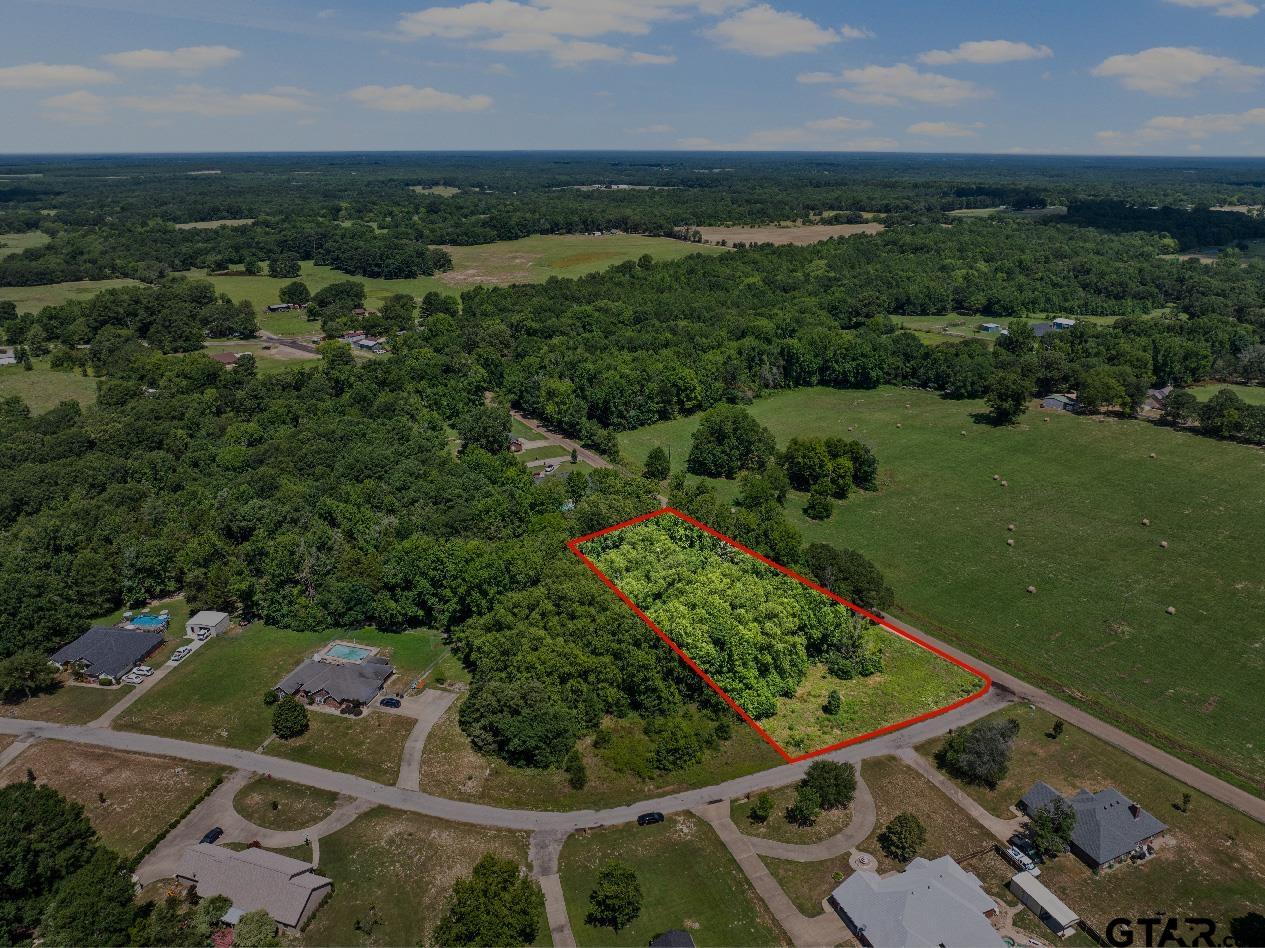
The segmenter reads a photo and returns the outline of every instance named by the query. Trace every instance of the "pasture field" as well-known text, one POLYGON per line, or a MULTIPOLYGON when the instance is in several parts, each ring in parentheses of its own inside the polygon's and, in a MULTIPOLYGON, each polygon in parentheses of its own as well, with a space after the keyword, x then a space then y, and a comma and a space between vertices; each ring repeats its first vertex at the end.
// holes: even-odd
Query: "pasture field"
POLYGON ((421 194, 428 194, 443 197, 450 197, 460 193, 460 189, 456 187, 443 185, 426 186, 422 185, 409 186, 409 190, 421 194))
MULTIPOLYGON (((860 550, 882 569, 896 592, 895 613, 933 636, 941 637, 1193 761, 1258 791, 1265 783, 1265 745, 1259 734, 1259 682, 1265 665, 1260 628, 1250 617, 1265 615, 1265 586, 1252 551, 1265 529, 1265 452, 1141 422, 1029 410, 1014 427, 998 428, 972 420, 985 409, 980 401, 948 401, 930 393, 889 387, 868 391, 807 389, 773 395, 752 404, 750 413, 774 432, 780 445, 796 434, 856 437, 874 447, 880 463, 880 489, 837 504, 833 518, 818 524, 803 517, 804 495, 791 494, 787 514, 807 539, 860 550)), ((621 449, 636 467, 655 444, 670 448, 675 469, 683 467, 697 419, 688 417, 622 434, 621 449)), ((734 496, 734 482, 717 482, 722 496, 734 496)))
POLYGON ((273 830, 286 831, 301 829, 314 825, 332 813, 336 806, 338 795, 329 791, 274 779, 258 777, 240 789, 233 800, 233 807, 241 816, 258 826, 273 830))
POLYGON ((0 300, 9 300, 15 303, 19 312, 36 312, 46 306, 62 304, 71 299, 89 297, 104 289, 121 286, 138 285, 138 281, 130 279, 107 279, 92 281, 73 281, 54 284, 14 287, 0 287, 0 300))
POLYGON ((1189 387, 1190 392, 1201 402, 1206 401, 1222 389, 1228 389, 1235 393, 1245 402, 1252 405, 1265 405, 1265 386, 1256 386, 1215 383, 1204 383, 1189 387))
POLYGON ((242 219, 219 219, 179 223, 172 225, 177 229, 217 229, 223 227, 235 227, 248 225, 254 223, 255 218, 244 218, 242 219))
POLYGON ((438 276, 442 283, 455 288, 483 284, 542 283, 551 277, 580 277, 648 254, 657 260, 673 260, 695 253, 712 253, 725 252, 723 248, 693 244, 669 238, 622 234, 600 236, 584 235, 540 235, 482 245, 446 247, 453 259, 453 269, 438 276))
POLYGON ((63 401, 71 400, 79 402, 85 408, 95 403, 97 398, 97 378, 83 376, 77 371, 52 370, 46 358, 32 359, 33 368, 28 372, 20 365, 0 366, 0 398, 16 395, 25 402, 33 414, 45 412, 63 401))
POLYGON ((38 231, 30 231, 19 233, 0 233, 0 258, 19 253, 26 249, 43 246, 49 242, 51 238, 45 233, 38 231))
POLYGON ((565 771, 514 767, 497 758, 478 754, 458 725, 459 702, 452 704, 431 731, 424 747, 421 767, 427 792, 454 799, 527 809, 568 810, 617 806, 633 799, 642 799, 714 784, 782 764, 782 758, 750 728, 734 716, 730 738, 686 770, 657 774, 649 765, 650 743, 638 718, 608 719, 602 726, 613 734, 609 747, 594 749, 592 736, 583 737, 577 744, 588 774, 587 787, 578 791, 571 789, 565 771))
MULTIPOLYGON (((1039 779, 1067 796, 1084 787, 1095 792, 1111 785, 1169 826, 1154 857, 1141 864, 1128 864, 1098 875, 1068 854, 1042 866, 1042 881, 1101 932, 1113 916, 1142 917, 1159 904, 1175 916, 1198 915, 1216 919, 1220 930, 1228 930, 1231 919, 1265 904, 1265 826, 1183 784, 1069 724, 1058 739, 1050 737, 1055 718, 1043 710, 1017 704, 994 714, 994 718, 1014 718, 1020 725, 1009 772, 996 790, 961 784, 962 789, 993 814, 1007 818, 1015 816, 1010 808, 1039 779), (1179 808, 1183 793, 1191 793, 1192 801, 1186 813, 1179 808)), ((917 748, 931 761, 943 740, 935 739, 917 748)))
POLYGON ((848 237, 860 234, 877 234, 885 229, 885 225, 874 221, 858 224, 828 224, 806 225, 788 223, 765 226, 707 226, 696 228, 701 234, 705 245, 716 245, 723 240, 731 247, 734 243, 790 245, 809 245, 837 237, 848 237))
MULTIPOLYGON (((264 310, 267 305, 279 303, 279 290, 293 280, 262 275, 208 275, 205 270, 192 270, 183 274, 192 278, 209 280, 217 290, 236 300, 248 299, 256 306, 260 327, 284 335, 296 333, 277 328, 295 326, 296 317, 306 325, 300 332, 320 333, 320 324, 309 322, 292 311, 270 315, 264 310)), ((319 266, 309 261, 302 261, 300 279, 313 294, 332 283, 348 280, 355 280, 365 285, 367 305, 374 309, 392 294, 404 293, 419 297, 428 292, 437 291, 455 295, 434 277, 428 277, 400 280, 385 280, 351 276, 327 266, 319 266)))
POLYGON ((80 804, 105 845, 126 858, 135 854, 200 796, 226 770, 219 766, 56 741, 43 741, 28 747, 0 773, 0 785, 26 779, 28 767, 35 775, 36 782, 54 787, 68 798, 80 804))
MULTIPOLYGON (((320 840, 320 873, 334 880, 334 894, 314 915, 300 939, 300 944, 353 946, 430 944, 429 936, 441 918, 454 881, 468 875, 483 854, 490 853, 527 865, 527 834, 442 821, 418 814, 379 808, 362 815, 350 825, 320 840)), ((549 926, 542 913, 537 929, 537 944, 550 945, 549 926)))
POLYGON ((691 814, 675 814, 655 826, 639 827, 634 824, 594 830, 567 838, 560 857, 560 873, 568 914, 577 943, 582 946, 640 946, 671 929, 686 929, 698 946, 757 945, 785 945, 788 940, 718 837, 706 823, 691 814), (588 925, 589 897, 601 866, 612 859, 633 867, 643 894, 641 913, 620 931, 588 925))

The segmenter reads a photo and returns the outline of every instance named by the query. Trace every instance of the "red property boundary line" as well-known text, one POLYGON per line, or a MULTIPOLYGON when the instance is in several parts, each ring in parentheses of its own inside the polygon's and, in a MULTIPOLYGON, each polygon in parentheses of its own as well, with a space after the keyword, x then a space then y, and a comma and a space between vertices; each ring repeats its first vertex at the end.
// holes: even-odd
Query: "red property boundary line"
POLYGON ((982 697, 992 686, 992 679, 984 673, 916 636, 898 628, 871 612, 850 602, 799 574, 726 536, 679 510, 668 506, 568 541, 568 548, 652 630, 693 671, 709 686, 788 763, 802 761, 886 734, 944 714, 982 697), (909 641, 966 671, 980 680, 982 685, 977 691, 948 705, 834 744, 796 756, 791 755, 748 714, 745 710, 700 667, 599 568, 579 549, 583 544, 633 525, 666 515, 675 517, 792 578, 878 624, 893 634, 909 641))

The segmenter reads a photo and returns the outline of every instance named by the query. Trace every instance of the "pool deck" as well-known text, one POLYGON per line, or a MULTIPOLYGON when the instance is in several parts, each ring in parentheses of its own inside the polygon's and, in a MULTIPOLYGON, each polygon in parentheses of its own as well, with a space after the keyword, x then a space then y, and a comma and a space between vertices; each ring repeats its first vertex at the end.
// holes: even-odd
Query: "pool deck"
POLYGON ((337 640, 327 644, 316 654, 316 660, 336 664, 360 664, 382 650, 377 647, 365 646, 352 642, 337 640), (334 654, 333 650, 341 646, 346 649, 352 649, 359 653, 357 658, 351 658, 334 654))

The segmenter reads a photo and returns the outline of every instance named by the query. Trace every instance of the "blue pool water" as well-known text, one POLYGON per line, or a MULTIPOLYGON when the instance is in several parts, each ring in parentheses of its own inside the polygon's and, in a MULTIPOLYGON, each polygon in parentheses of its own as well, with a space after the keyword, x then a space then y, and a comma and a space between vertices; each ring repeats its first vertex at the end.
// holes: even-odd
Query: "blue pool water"
POLYGON ((337 643, 330 647, 327 654, 332 657, 346 661, 355 662, 360 662, 372 652, 369 648, 353 646, 337 643))
POLYGON ((167 623, 166 619, 160 616, 152 615, 140 615, 132 618, 131 623, 140 628, 154 628, 165 627, 167 623))

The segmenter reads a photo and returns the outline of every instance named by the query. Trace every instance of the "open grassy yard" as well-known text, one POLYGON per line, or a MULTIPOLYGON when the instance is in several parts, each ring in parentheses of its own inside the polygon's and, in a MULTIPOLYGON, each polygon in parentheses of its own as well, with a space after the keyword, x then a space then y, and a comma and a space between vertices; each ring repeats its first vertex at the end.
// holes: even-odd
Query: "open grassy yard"
POLYGON ((208 356, 218 353, 229 352, 238 354, 249 353, 255 357, 257 372, 262 375, 318 363, 321 358, 317 355, 267 341, 253 340, 235 340, 222 342, 208 342, 203 352, 208 356))
POLYGON ((453 259, 453 269, 438 277, 447 286, 459 288, 482 284, 540 283, 552 277, 579 277, 648 254, 658 260, 672 260, 694 253, 725 252, 722 248, 704 246, 661 237, 619 234, 602 236, 580 235, 542 235, 481 245, 446 247, 453 259))
POLYGON ((287 741, 275 740, 266 747, 266 754, 358 776, 387 785, 396 785, 404 746, 415 723, 412 718, 393 714, 368 712, 357 719, 319 711, 309 711, 309 729, 305 734, 287 741))
POLYGON ((0 398, 16 395, 24 401, 34 414, 42 413, 54 407, 63 401, 73 400, 79 402, 84 408, 96 403, 97 395, 97 379, 90 377, 85 377, 77 372, 52 370, 47 359, 33 359, 31 371, 27 371, 20 365, 0 366, 0 398))
POLYGON ((640 946, 667 930, 685 929, 699 946, 768 946, 788 943, 785 936, 711 827, 690 814, 678 814, 655 826, 626 825, 569 837, 560 857, 560 873, 571 924, 579 946, 640 946), (615 859, 634 868, 643 893, 641 914, 621 931, 590 926, 585 920, 589 907, 588 898, 601 865, 615 859))
POLYGON ((54 284, 16 287, 0 287, 0 300, 10 300, 15 302, 19 312, 36 312, 46 306, 64 304, 68 299, 89 297, 107 288, 130 285, 136 285, 138 281, 127 279, 108 279, 93 281, 73 281, 54 284))
POLYGON ((526 440, 535 440, 541 438, 541 435, 529 427, 517 418, 511 416, 511 421, 510 436, 517 437, 526 440))
MULTIPOLYGON (((317 946, 402 945, 427 944, 429 935, 439 921, 454 881, 467 874, 486 852, 527 864, 527 835, 436 820, 422 815, 380 808, 367 813, 343 829, 321 840, 319 871, 334 880, 334 894, 314 916, 301 938, 303 943, 317 946)), ((542 914, 538 927, 538 943, 549 944, 549 927, 542 914)))
POLYGON ((459 701, 451 706, 429 734, 421 762, 422 785, 428 792, 447 797, 504 806, 550 810, 568 810, 621 805, 629 801, 707 786, 784 763, 782 759, 755 732, 735 717, 729 740, 685 771, 641 777, 627 766, 648 744, 640 724, 636 719, 612 720, 605 724, 615 735, 610 748, 596 751, 589 736, 578 744, 588 772, 588 784, 582 791, 571 790, 564 771, 514 767, 497 758, 484 756, 475 751, 458 726, 459 701))
MULTIPOLYGON (((919 855, 929 859, 949 855, 980 878, 989 894, 1016 905, 1016 900, 1003 890, 1013 872, 993 849, 994 838, 915 770, 892 757, 866 759, 861 772, 875 800, 876 820, 874 831, 856 848, 878 859, 877 871, 881 874, 902 869, 903 865, 887 859, 877 842, 877 837, 892 818, 903 812, 914 813, 927 829, 927 840, 919 855)), ((766 865, 803 913, 814 917, 822 912, 822 902, 839 883, 833 874, 849 875, 848 853, 837 858, 815 863, 799 863, 762 856, 766 865)))
POLYGON ((19 233, 0 233, 0 258, 19 253, 27 249, 43 246, 49 242, 51 238, 45 233, 38 231, 30 231, 19 233))
POLYGON ((789 822, 786 817, 786 811, 794 802, 796 795, 796 784, 792 784, 769 791, 774 803, 773 814, 763 823, 753 821, 750 817, 752 807, 758 795, 731 800, 731 818, 744 835, 798 844, 811 844, 834 836, 846 828, 851 821, 851 808, 839 808, 823 811, 812 826, 805 827, 789 822))
MULTIPOLYGON (((759 399, 749 410, 784 443, 795 434, 857 437, 875 448, 880 464, 880 489, 838 503, 832 520, 817 524, 802 516, 803 495, 791 495, 787 515, 807 539, 859 549, 882 569, 897 593, 895 613, 928 632, 1045 687, 1148 739, 1259 790, 1265 783, 1265 745, 1259 734, 1259 682, 1265 666, 1259 627, 1247 618, 1265 614, 1265 585, 1251 551, 1265 530, 1265 452, 1138 422, 1030 411, 1012 428, 973 423, 982 401, 948 401, 930 393, 888 387, 871 391, 801 390, 759 399)), ((655 444, 671 448, 674 469, 684 466, 696 417, 651 426, 621 435, 621 448, 637 466, 655 444)), ((734 482, 721 482, 722 496, 733 496, 734 482)))
POLYGON ((1200 402, 1206 401, 1223 389, 1228 389, 1238 395, 1244 402, 1254 405, 1265 405, 1265 386, 1253 386, 1210 382, 1192 386, 1188 389, 1200 402))
POLYGON ((86 724, 98 717, 133 689, 130 685, 108 688, 89 685, 65 684, 56 690, 16 704, 0 704, 0 716, 44 721, 61 724, 86 724))
POLYGON ((831 676, 822 665, 813 665, 793 698, 779 698, 777 712, 760 723, 770 735, 791 753, 804 753, 844 741, 949 705, 977 691, 984 683, 972 674, 897 635, 880 629, 875 633, 883 638, 884 670, 877 675, 843 681, 831 676), (842 710, 830 716, 822 709, 832 689, 838 691, 842 699, 842 710))
POLYGON ((234 809, 243 817, 258 826, 273 830, 286 831, 301 829, 314 825, 332 813, 336 806, 338 795, 332 792, 275 779, 259 777, 240 789, 233 800, 234 809))
MULTIPOLYGON (((1020 728, 1009 773, 995 791, 966 785, 962 787, 988 810, 1000 816, 1015 816, 1010 807, 1039 779, 1068 795, 1082 788, 1097 791, 1112 785, 1170 826, 1154 857, 1139 865, 1127 864, 1096 876, 1070 854, 1042 866, 1042 881, 1100 931, 1113 916, 1140 917, 1160 906, 1171 916, 1199 915, 1217 919, 1219 928, 1228 929, 1230 919, 1265 904, 1265 827, 1068 724, 1057 740, 1048 737, 1055 719, 1045 711, 1020 704, 996 715, 1018 719, 1020 728), (1189 813, 1178 810, 1183 792, 1192 794, 1189 813)), ((940 740, 921 745, 918 750, 932 759, 940 740)))
POLYGON ((68 798, 83 805, 85 812, 105 844, 126 858, 134 855, 199 797, 225 770, 218 766, 54 741, 41 741, 26 749, 0 773, 0 785, 26 779, 28 768, 33 771, 37 782, 54 787, 68 798))
MULTIPOLYGON (((192 278, 207 279, 215 285, 217 291, 225 293, 235 300, 247 299, 253 302, 258 312, 258 321, 261 328, 287 335, 293 333, 284 331, 295 324, 296 317, 307 326, 302 331, 320 332, 319 324, 302 321, 302 314, 291 311, 270 315, 264 309, 267 305, 279 303, 279 290, 292 280, 288 278, 276 278, 265 275, 231 275, 227 276, 207 275, 206 271, 196 270, 185 274, 192 278)), ((351 276, 327 266, 319 266, 310 261, 302 261, 300 278, 313 294, 332 283, 347 280, 357 280, 365 285, 368 306, 375 307, 392 294, 404 293, 419 297, 430 291, 452 292, 436 279, 429 277, 401 280, 384 280, 351 276)))

